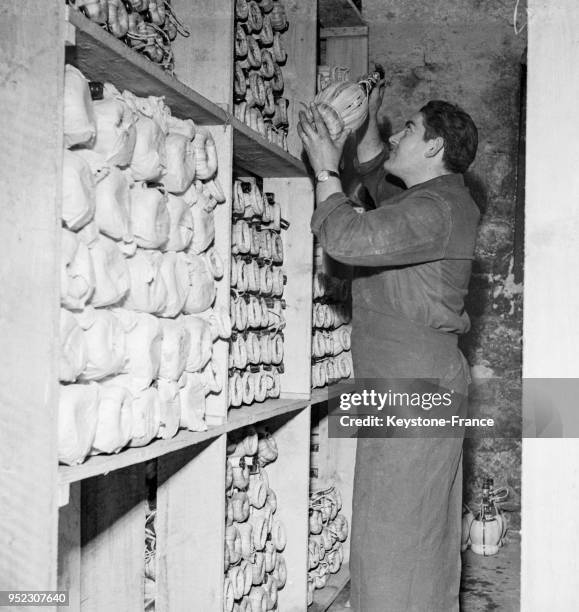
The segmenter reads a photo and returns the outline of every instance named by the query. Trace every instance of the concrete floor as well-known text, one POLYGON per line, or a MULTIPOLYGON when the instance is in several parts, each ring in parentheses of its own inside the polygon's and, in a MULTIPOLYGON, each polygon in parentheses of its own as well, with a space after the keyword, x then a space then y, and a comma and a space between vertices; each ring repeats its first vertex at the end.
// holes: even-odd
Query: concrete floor
MULTIPOLYGON (((460 600, 461 604, 461 612, 520 612, 520 551, 521 547, 520 534, 508 532, 506 542, 497 555, 490 557, 485 557, 477 555, 468 550, 462 556, 463 565, 460 600)), ((327 612, 337 612, 342 609, 349 597, 349 584, 337 598, 327 612)), ((443 611, 428 611, 432 612, 445 612, 443 611)), ((386 608, 383 612, 389 612, 386 608)))

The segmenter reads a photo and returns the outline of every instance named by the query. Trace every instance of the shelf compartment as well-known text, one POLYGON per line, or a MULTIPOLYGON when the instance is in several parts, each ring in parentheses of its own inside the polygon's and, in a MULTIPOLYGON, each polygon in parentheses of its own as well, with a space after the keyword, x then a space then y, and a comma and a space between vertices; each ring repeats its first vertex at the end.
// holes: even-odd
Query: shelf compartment
POLYGON ((350 580, 350 575, 349 568, 345 562, 338 572, 330 577, 325 588, 315 591, 313 604, 308 608, 308 612, 325 612, 335 600, 350 580))
POLYGON ((204 432, 194 432, 182 430, 173 438, 166 440, 157 440, 144 447, 130 448, 113 455, 99 455, 91 457, 82 464, 77 466, 58 466, 59 483, 63 484, 75 482, 103 474, 165 455, 212 439, 233 430, 281 415, 302 409, 310 405, 310 398, 306 398, 284 398, 266 401, 262 403, 231 410, 227 423, 211 428, 204 432))
POLYGON ((68 20, 76 29, 75 46, 67 47, 67 61, 73 64, 91 80, 107 81, 112 83, 121 91, 127 89, 139 96, 164 96, 166 102, 175 116, 192 119, 197 123, 204 125, 225 124, 229 115, 221 108, 167 73, 160 67, 130 48, 76 10, 72 9, 69 13, 68 20))

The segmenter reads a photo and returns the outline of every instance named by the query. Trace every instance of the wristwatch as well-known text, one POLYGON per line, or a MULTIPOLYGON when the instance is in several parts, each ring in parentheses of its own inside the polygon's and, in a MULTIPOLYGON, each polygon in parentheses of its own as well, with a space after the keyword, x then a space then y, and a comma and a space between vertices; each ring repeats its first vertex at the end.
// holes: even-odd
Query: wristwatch
POLYGON ((331 170, 323 169, 316 174, 315 178, 316 182, 323 182, 327 181, 330 177, 340 178, 340 174, 338 172, 331 170))

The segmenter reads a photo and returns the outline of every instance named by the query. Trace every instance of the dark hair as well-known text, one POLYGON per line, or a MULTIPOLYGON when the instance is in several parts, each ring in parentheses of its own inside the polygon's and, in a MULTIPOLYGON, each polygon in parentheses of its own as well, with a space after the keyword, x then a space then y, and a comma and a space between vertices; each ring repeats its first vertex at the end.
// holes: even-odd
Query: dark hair
POLYGON ((454 173, 464 173, 472 163, 476 155, 478 140, 478 131, 470 115, 456 105, 440 100, 432 100, 420 109, 425 127, 424 139, 429 140, 438 137, 443 137, 444 147, 443 161, 447 170, 454 173))

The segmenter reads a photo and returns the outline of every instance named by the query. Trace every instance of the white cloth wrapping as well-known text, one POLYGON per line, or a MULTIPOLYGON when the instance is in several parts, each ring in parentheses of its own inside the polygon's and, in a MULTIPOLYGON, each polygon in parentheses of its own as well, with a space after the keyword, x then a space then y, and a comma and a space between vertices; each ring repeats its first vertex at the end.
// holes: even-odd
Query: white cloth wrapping
POLYGON ((170 220, 170 224, 168 238, 167 242, 162 246, 162 250, 167 251, 183 251, 189 246, 193 238, 194 231, 192 215, 189 206, 184 198, 172 194, 168 194, 166 204, 170 220))
POLYGON ((193 221, 193 237, 187 251, 194 254, 200 254, 209 248, 215 237, 215 226, 213 213, 207 211, 199 200, 190 208, 193 221))
POLYGON ((158 311, 156 314, 162 317, 174 317, 181 313, 189 292, 189 269, 186 254, 170 252, 163 254, 160 269, 160 273, 167 290, 167 297, 165 307, 158 311))
POLYGON ((129 443, 133 429, 133 410, 132 406, 133 396, 125 387, 114 384, 114 378, 113 382, 100 385, 96 434, 93 442, 91 454, 106 453, 117 453, 129 443))
POLYGON ((130 216, 133 235, 138 246, 149 249, 157 249, 163 246, 169 238, 170 220, 167 204, 167 196, 157 188, 148 188, 145 183, 134 183, 129 191, 130 199, 130 216))
POLYGON ((77 68, 67 64, 65 68, 64 91, 64 143, 67 148, 81 144, 89 144, 94 139, 96 131, 96 124, 88 82, 84 76, 77 68))
POLYGON ((100 232, 116 240, 120 240, 131 244, 134 240, 131 227, 129 187, 129 183, 124 172, 115 166, 111 166, 102 173, 96 184, 96 205, 95 220, 100 232))
POLYGON ((158 437, 164 439, 168 439, 176 435, 180 425, 181 413, 180 387, 177 381, 159 379, 156 384, 161 402, 161 412, 160 417, 161 425, 158 433, 158 437))
POLYGON ((71 309, 82 309, 91 297, 95 289, 95 272, 92 259, 87 246, 74 233, 62 228, 61 255, 61 305, 71 309))
POLYGON ((69 465, 82 463, 91 449, 96 434, 98 411, 99 387, 95 382, 88 384, 79 384, 61 385, 59 393, 58 416, 58 456, 59 462, 69 465))
POLYGON ((153 387, 149 387, 136 393, 133 400, 133 427, 132 438, 130 442, 130 446, 135 447, 144 446, 156 437, 159 431, 161 423, 161 400, 157 389, 153 387))
POLYGON ((163 334, 161 348, 161 358, 158 376, 159 380, 178 381, 185 370, 189 356, 191 345, 191 335, 188 328, 181 320, 167 319, 161 319, 161 325, 163 334))
POLYGON ((137 249, 136 255, 126 260, 129 271, 130 281, 130 289, 123 304, 125 308, 132 309, 140 312, 155 313, 162 311, 166 307, 167 297, 167 289, 161 273, 161 266, 163 259, 163 254, 157 251, 137 249))
POLYGON ((177 320, 181 322, 190 333, 191 342, 185 368, 186 372, 197 372, 203 369, 211 359, 213 346, 210 326, 206 321, 194 315, 180 316, 177 320))
POLYGON ((93 102, 93 107, 97 125, 96 138, 92 147, 94 151, 104 156, 107 163, 120 167, 125 167, 130 164, 135 147, 137 134, 135 124, 137 120, 137 116, 126 101, 112 84, 104 83, 104 98, 93 102))
POLYGON ((129 106, 136 114, 137 119, 135 124, 136 130, 136 141, 130 165, 130 170, 135 181, 159 181, 164 173, 166 164, 165 147, 166 127, 159 123, 159 116, 151 117, 153 113, 147 99, 134 96, 131 92, 124 91, 122 95, 129 106))
POLYGON ((96 307, 101 307, 115 304, 124 298, 130 288, 130 278, 127 262, 117 242, 103 235, 99 235, 98 239, 90 244, 90 253, 94 267, 95 283, 95 290, 90 303, 96 307))
POLYGON ((202 256, 191 254, 187 254, 187 260, 189 275, 189 289, 183 310, 187 314, 193 314, 200 313, 210 308, 215 299, 216 293, 216 287, 215 280, 206 260, 202 256))
POLYGON ((193 146, 192 140, 185 135, 170 131, 165 140, 166 164, 166 172, 163 178, 163 183, 166 189, 173 193, 181 193, 188 189, 195 177, 195 152, 193 146))
POLYGON ((63 382, 74 382, 85 369, 87 361, 87 349, 83 331, 73 314, 68 310, 60 308, 60 348, 59 371, 59 380, 63 382))
POLYGON ((97 309, 88 307, 81 312, 75 314, 76 319, 83 331, 87 349, 87 361, 85 369, 79 378, 83 380, 99 380, 122 371, 125 363, 125 334, 122 326, 117 318, 109 310, 97 309))
POLYGON ((116 308, 112 311, 121 323, 125 332, 126 347, 125 352, 126 358, 123 373, 129 374, 133 381, 133 388, 146 389, 157 377, 161 360, 162 330, 160 320, 156 317, 150 314, 131 311, 123 308, 116 308))
POLYGON ((211 328, 213 342, 219 338, 224 339, 231 338, 232 328, 231 318, 229 313, 227 307, 213 307, 215 308, 210 308, 196 315, 208 322, 211 328))
POLYGON ((71 230, 77 230, 81 228, 93 219, 96 207, 96 186, 93 174, 90 166, 84 158, 76 152, 65 149, 63 156, 62 205, 62 219, 67 228, 71 230))
POLYGON ((205 422, 206 402, 206 396, 205 387, 202 376, 185 372, 180 382, 181 387, 180 391, 181 409, 181 426, 192 431, 207 431, 207 426, 205 422))

